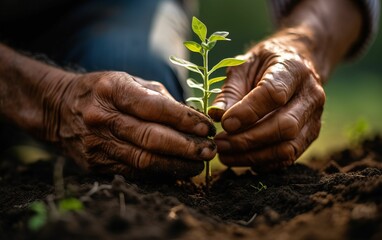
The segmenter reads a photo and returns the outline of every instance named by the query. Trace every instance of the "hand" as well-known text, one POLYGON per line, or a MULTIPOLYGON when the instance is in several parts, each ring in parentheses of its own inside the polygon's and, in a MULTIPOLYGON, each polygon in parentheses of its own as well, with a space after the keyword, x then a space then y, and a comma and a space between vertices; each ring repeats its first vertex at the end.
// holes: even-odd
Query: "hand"
POLYGON ((148 82, 121 72, 100 72, 75 76, 61 96, 56 96, 53 102, 57 102, 50 112, 44 114, 50 116, 46 123, 52 134, 48 134, 51 141, 57 142, 79 165, 88 170, 107 173, 121 173, 132 177, 152 175, 172 176, 182 178, 196 175, 203 170, 203 161, 212 159, 216 153, 216 147, 214 142, 205 137, 214 135, 214 128, 210 120, 202 114, 184 105, 175 101, 161 84, 156 82, 148 82), (57 114, 52 116, 52 112, 57 114))
POLYGON ((225 131, 215 137, 220 159, 227 166, 251 166, 256 171, 266 171, 284 167, 291 165, 318 136, 321 124, 321 116, 325 99, 325 94, 321 84, 322 80, 316 72, 310 50, 305 43, 307 40, 303 34, 286 31, 278 34, 258 44, 245 56, 249 60, 241 66, 229 68, 227 73, 228 77, 223 87, 223 91, 212 104, 225 110, 213 110, 209 112, 212 118, 217 121, 221 120, 225 131))

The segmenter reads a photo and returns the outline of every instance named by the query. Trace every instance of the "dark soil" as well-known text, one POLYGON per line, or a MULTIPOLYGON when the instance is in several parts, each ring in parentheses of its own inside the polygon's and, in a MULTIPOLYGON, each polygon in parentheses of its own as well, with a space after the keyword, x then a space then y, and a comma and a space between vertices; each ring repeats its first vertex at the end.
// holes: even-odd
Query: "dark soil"
POLYGON ((257 175, 249 170, 239 173, 230 169, 225 170, 216 175, 213 185, 208 195, 198 186, 189 181, 160 181, 134 182, 125 180, 122 176, 99 176, 85 175, 69 162, 64 165, 64 177, 67 194, 81 200, 85 206, 81 211, 56 214, 52 210, 57 205, 53 177, 55 161, 47 162, 42 161, 29 165, 18 164, 6 159, 0 162, 0 239, 220 239, 376 239, 382 239, 382 138, 377 137, 364 141, 361 147, 341 151, 332 155, 326 159, 313 159, 309 165, 296 164, 285 170, 268 174, 257 175), (48 221, 40 230, 33 231, 28 228, 28 222, 34 214, 28 206, 36 200, 42 200, 50 206, 48 221), (263 183, 267 188, 260 189, 263 183))

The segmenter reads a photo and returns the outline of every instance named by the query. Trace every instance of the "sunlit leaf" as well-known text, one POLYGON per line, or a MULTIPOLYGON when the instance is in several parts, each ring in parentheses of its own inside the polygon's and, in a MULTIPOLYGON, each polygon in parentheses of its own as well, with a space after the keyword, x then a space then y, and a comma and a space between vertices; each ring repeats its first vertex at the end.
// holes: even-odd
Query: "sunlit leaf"
POLYGON ((40 229, 46 224, 47 220, 47 209, 46 205, 42 202, 40 201, 36 201, 31 204, 29 208, 34 212, 34 214, 28 221, 28 228, 33 231, 36 231, 40 229))
POLYGON ((237 66, 242 64, 246 61, 245 60, 241 60, 236 58, 227 58, 222 60, 211 69, 208 74, 210 74, 216 70, 220 68, 232 66, 237 66))
POLYGON ((75 198, 66 198, 59 201, 58 208, 60 212, 77 211, 81 210, 84 208, 83 204, 79 199, 75 198))
POLYGON ((203 43, 206 39, 207 32, 207 28, 206 25, 197 18, 195 17, 193 17, 192 22, 192 29, 197 36, 198 34, 198 36, 203 43))
POLYGON ((205 91, 203 87, 203 84, 199 83, 195 80, 191 78, 188 78, 186 82, 189 87, 196 89, 198 89, 204 92, 205 91))
POLYGON ((225 37, 227 37, 229 33, 224 31, 217 31, 219 32, 215 32, 209 37, 208 41, 212 42, 215 41, 228 41, 232 40, 225 37))
POLYGON ((174 64, 179 65, 186 68, 191 71, 198 73, 203 76, 203 75, 199 68, 203 68, 204 67, 200 67, 195 64, 183 59, 178 58, 173 56, 172 56, 168 59, 174 64))
POLYGON ((216 45, 216 41, 212 42, 210 42, 207 44, 207 48, 208 50, 212 50, 215 46, 216 45))
POLYGON ((186 48, 193 52, 195 52, 200 53, 202 49, 202 46, 199 44, 193 41, 185 41, 184 44, 186 48))
POLYGON ((226 79, 226 76, 221 76, 223 77, 216 77, 212 79, 209 80, 209 85, 211 85, 218 82, 222 81, 226 79))
POLYGON ((219 88, 216 88, 209 91, 211 93, 217 93, 215 94, 220 93, 223 91, 219 88))
POLYGON ((200 104, 201 105, 201 109, 204 109, 204 103, 202 98, 200 97, 190 97, 185 100, 188 102, 195 102, 200 104))

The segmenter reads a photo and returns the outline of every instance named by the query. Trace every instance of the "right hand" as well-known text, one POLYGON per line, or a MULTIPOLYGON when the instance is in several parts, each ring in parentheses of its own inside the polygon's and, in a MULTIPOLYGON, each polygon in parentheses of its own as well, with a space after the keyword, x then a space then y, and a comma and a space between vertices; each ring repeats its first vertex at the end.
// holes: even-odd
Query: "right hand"
POLYGON ((80 75, 76 75, 64 92, 50 100, 53 105, 44 115, 49 116, 44 124, 51 130, 47 135, 50 141, 56 142, 64 149, 66 153, 85 169, 105 173, 120 173, 132 177, 152 175, 172 176, 182 178, 197 175, 203 170, 203 161, 210 160, 216 155, 216 147, 213 141, 206 137, 215 135, 215 130, 210 119, 198 112, 174 100, 161 83, 145 81, 131 76, 122 72, 99 72, 80 75))

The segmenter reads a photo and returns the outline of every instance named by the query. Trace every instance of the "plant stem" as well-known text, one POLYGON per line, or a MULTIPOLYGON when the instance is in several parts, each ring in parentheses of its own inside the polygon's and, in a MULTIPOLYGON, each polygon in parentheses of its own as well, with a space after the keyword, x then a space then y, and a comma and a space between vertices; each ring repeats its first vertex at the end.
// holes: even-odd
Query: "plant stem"
MULTIPOLYGON (((208 111, 208 107, 209 103, 208 101, 210 93, 209 92, 209 86, 208 79, 209 81, 208 70, 209 72, 208 65, 208 52, 209 52, 206 48, 204 51, 203 57, 204 77, 204 82, 203 86, 204 86, 203 103, 204 103, 203 110, 204 113, 207 117, 208 111)), ((205 161, 205 168, 206 172, 205 179, 207 192, 210 186, 211 172, 210 166, 210 162, 209 161, 205 161)))
POLYGON ((203 100, 204 105, 203 110, 204 114, 208 115, 208 111, 207 113, 209 102, 208 104, 209 93, 208 74, 209 69, 208 68, 208 50, 205 50, 203 56, 204 77, 204 84, 203 84, 205 92, 204 91, 203 100))

